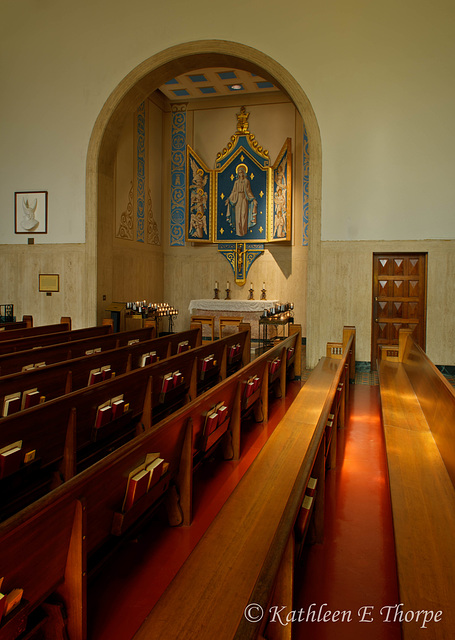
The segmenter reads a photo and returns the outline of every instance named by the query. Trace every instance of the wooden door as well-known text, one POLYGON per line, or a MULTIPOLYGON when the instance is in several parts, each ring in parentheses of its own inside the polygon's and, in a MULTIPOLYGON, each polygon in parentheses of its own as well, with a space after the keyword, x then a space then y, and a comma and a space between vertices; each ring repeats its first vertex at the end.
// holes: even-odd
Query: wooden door
POLYGON ((426 330, 426 288, 427 254, 423 253, 407 253, 401 254, 389 253, 375 254, 373 256, 373 289, 372 322, 371 366, 375 371, 379 353, 380 345, 389 345, 398 344, 398 336, 400 328, 409 328, 413 330, 412 336, 416 343, 425 349, 426 330))

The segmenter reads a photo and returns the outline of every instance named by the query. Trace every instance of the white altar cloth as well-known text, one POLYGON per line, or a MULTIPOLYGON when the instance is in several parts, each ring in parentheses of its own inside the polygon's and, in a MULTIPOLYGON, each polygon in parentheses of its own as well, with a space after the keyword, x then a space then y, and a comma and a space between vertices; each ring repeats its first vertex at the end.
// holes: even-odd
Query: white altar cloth
MULTIPOLYGON (((274 306, 279 302, 276 300, 248 300, 200 299, 198 300, 191 300, 189 306, 190 315, 213 315, 215 318, 215 335, 219 337, 219 320, 220 316, 239 316, 243 317, 243 322, 251 324, 251 335, 252 339, 259 339, 259 320, 265 310, 274 306)), ((203 327, 203 336, 207 336, 207 327, 203 327)))
POLYGON ((275 300, 246 300, 202 299, 197 300, 191 300, 189 306, 190 314, 193 314, 194 310, 220 311, 243 312, 250 312, 259 313, 276 305, 279 301, 275 300))

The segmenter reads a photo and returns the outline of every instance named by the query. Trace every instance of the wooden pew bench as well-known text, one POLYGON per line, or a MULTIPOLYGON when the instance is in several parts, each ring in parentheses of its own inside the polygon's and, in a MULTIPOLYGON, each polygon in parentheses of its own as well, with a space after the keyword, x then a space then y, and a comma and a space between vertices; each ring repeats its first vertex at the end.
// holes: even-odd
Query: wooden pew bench
POLYGON ((179 638, 203 640, 262 637, 267 623, 266 638, 290 638, 290 624, 285 633, 280 624, 271 622, 268 613, 273 605, 287 606, 287 611, 292 611, 292 578, 295 555, 294 530, 311 477, 315 476, 318 481, 313 514, 313 528, 308 533, 313 541, 322 540, 323 528, 325 459, 324 444, 327 420, 336 400, 337 389, 350 356, 353 337, 352 333, 347 341, 343 359, 322 358, 286 414, 188 559, 151 612, 134 638, 140 640, 156 637, 163 640, 179 638), (259 622, 250 622, 244 615, 246 607, 254 602, 253 617, 261 609, 264 615, 259 622))
POLYGON ((41 402, 51 400, 73 391, 81 389, 105 378, 121 375, 142 366, 148 353, 154 352, 157 360, 163 360, 177 353, 178 345, 183 343, 190 348, 195 348, 200 342, 200 335, 196 329, 124 346, 110 350, 52 364, 42 367, 0 377, 0 406, 3 410, 5 397, 21 394, 25 406, 24 392, 35 388, 38 392, 33 397, 41 402), (107 368, 107 374, 100 371, 107 368))
POLYGON ((7 331, 0 333, 0 342, 14 340, 27 337, 37 337, 48 334, 53 334, 63 332, 68 332, 71 328, 68 322, 61 322, 57 324, 37 326, 38 327, 27 327, 24 322, 24 327, 19 326, 14 328, 14 333, 7 331))
POLYGON ((26 350, 10 353, 0 354, 0 375, 3 376, 22 371, 25 368, 30 368, 50 364, 80 357, 94 353, 115 349, 139 341, 149 340, 155 337, 156 332, 154 327, 148 327, 134 330, 116 333, 110 333, 87 338, 83 338, 64 343, 36 348, 31 347, 26 350))
MULTIPOLYGON (((166 503, 171 524, 190 524, 191 518, 193 460, 200 448, 205 453, 218 444, 224 443, 228 458, 232 449, 228 431, 240 420, 241 380, 243 375, 241 371, 229 377, 157 425, 150 425, 150 416, 143 433, 55 489, 0 525, 0 564, 5 577, 4 592, 18 586, 24 589, 23 605, 0 622, 0 640, 14 638, 24 626, 28 615, 42 603, 46 597, 55 592, 62 597, 66 605, 67 629, 70 640, 84 640, 86 636, 86 584, 87 558, 94 555, 112 535, 123 535, 139 519, 164 499, 166 503), (122 508, 129 474, 152 452, 159 453, 169 466, 157 485, 125 512, 122 508), (226 406, 227 412, 213 433, 207 433, 207 416, 211 410, 222 405, 226 406), (25 554, 21 541, 25 542, 28 550, 25 554), (48 563, 52 563, 52 571, 47 570, 48 563)), ((90 393, 99 392, 100 387, 120 382, 116 379, 90 388, 90 393)), ((267 373, 267 360, 263 358, 263 367, 267 373)), ((147 416, 141 414, 141 421, 147 422, 147 416)), ((144 368, 136 373, 144 376, 144 368)), ((100 400, 95 395, 95 404, 100 400)))
POLYGON ((398 348, 383 347, 379 367, 379 381, 383 423, 387 455, 401 607, 397 615, 402 624, 402 631, 404 639, 452 637, 455 627, 455 612, 453 606, 455 599, 455 556, 453 542, 455 535, 455 447, 453 427, 455 423, 455 397, 454 390, 421 349, 413 341, 408 330, 401 330, 398 348))
POLYGON ((23 600, 20 606, 0 621, 0 640, 14 640, 25 627, 28 617, 53 593, 63 599, 65 610, 61 620, 60 636, 54 629, 48 637, 75 640, 86 640, 86 589, 88 557, 96 552, 105 541, 113 535, 121 535, 147 511, 166 497, 171 482, 178 488, 179 502, 173 506, 170 498, 170 512, 176 514, 180 521, 189 508, 188 490, 191 486, 191 423, 180 421, 167 423, 164 428, 154 428, 92 466, 0 525, 0 564, 4 581, 1 591, 8 593, 15 588, 23 588, 23 600), (128 484, 128 477, 135 468, 142 466, 148 454, 159 452, 168 468, 157 476, 148 492, 127 511, 123 513, 123 504, 128 484), (63 629, 65 621, 68 637, 63 629))
POLYGON ((18 329, 22 329, 27 327, 28 326, 26 321, 17 321, 13 322, 0 322, 0 332, 5 332, 14 331, 18 329))
MULTIPOLYGON (((10 353, 18 351, 22 351, 48 345, 64 343, 96 336, 103 336, 112 333, 112 328, 107 325, 103 325, 81 329, 62 331, 57 331, 53 333, 47 333, 35 335, 30 335, 23 337, 0 341, 0 354, 10 353)), ((37 330, 32 328, 23 331, 33 332, 37 330)), ((65 328, 67 325, 57 325, 65 328)))
MULTIPOLYGON (((2 498, 2 516, 12 514, 17 508, 49 490, 60 478, 65 481, 139 433, 165 417, 197 396, 196 371, 198 361, 204 357, 214 345, 204 345, 65 395, 1 419, 0 448, 11 447, 17 442, 21 443, 17 457, 21 462, 12 470, 6 471, 0 481, 0 494, 2 498), (121 396, 122 406, 129 409, 114 419, 108 417, 104 423, 95 429, 100 407, 121 396), (165 390, 165 379, 168 374, 172 376, 171 382, 165 390), (176 372, 180 373, 179 384, 175 383, 176 372)), ((237 343, 245 345, 249 336, 249 331, 243 331, 236 336, 237 343)), ((233 339, 230 335, 218 344, 226 351, 233 339)), ((184 335, 196 340, 200 333, 197 329, 184 335)), ((172 339, 178 346, 177 338, 172 339)))
POLYGON ((22 338, 31 338, 36 337, 39 343, 40 337, 49 334, 61 333, 71 331, 71 328, 69 322, 60 322, 57 324, 48 324, 37 327, 21 327, 17 329, 14 329, 14 333, 7 331, 0 333, 0 342, 15 340, 22 338))
MULTIPOLYGON (((18 586, 24 589, 23 605, 0 622, 0 640, 15 638, 31 612, 41 605, 47 596, 55 592, 62 597, 66 605, 67 627, 70 640, 84 640, 86 636, 86 576, 87 558, 94 555, 112 535, 123 535, 139 519, 162 500, 166 502, 171 524, 189 524, 191 520, 192 488, 192 471, 199 450, 206 453, 219 444, 224 444, 226 457, 231 457, 232 449, 231 431, 240 427, 242 382, 250 371, 258 371, 250 363, 156 425, 151 425, 151 403, 145 403, 139 419, 145 430, 132 440, 73 477, 0 525, 0 564, 5 577, 4 592, 18 586), (122 509, 129 474, 144 461, 146 454, 155 452, 160 454, 169 466, 157 485, 126 512, 122 509), (212 433, 207 433, 207 415, 222 404, 227 407, 227 414, 212 433), (52 562, 52 571, 46 571, 47 564, 52 562), (21 542, 27 544, 27 554, 21 542)), ((66 441, 68 451, 67 464, 71 467, 76 419, 71 400, 80 394, 74 393, 37 409, 61 406, 60 424, 64 422, 66 412, 70 406, 70 424, 66 441)), ((127 377, 135 382, 134 389, 145 386, 136 377, 145 375, 153 369, 152 365, 129 374, 97 385, 82 394, 90 393, 93 407, 103 398, 99 390, 109 387, 111 391, 121 391, 113 387, 127 377)), ((267 391, 268 361, 264 354, 261 365, 263 371, 262 386, 267 391)), ((85 400, 76 405, 76 412, 80 404, 89 406, 85 400)), ((36 409, 29 409, 22 417, 30 414, 36 409)))

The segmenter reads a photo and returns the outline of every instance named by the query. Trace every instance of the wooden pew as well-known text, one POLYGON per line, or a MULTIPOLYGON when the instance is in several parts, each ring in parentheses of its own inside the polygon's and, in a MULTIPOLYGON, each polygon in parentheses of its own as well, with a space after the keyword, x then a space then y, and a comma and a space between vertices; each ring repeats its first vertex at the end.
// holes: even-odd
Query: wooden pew
POLYGON ((42 336, 44 335, 70 331, 70 327, 68 323, 61 322, 57 324, 37 326, 38 327, 23 327, 14 329, 14 335, 7 331, 0 333, 0 341, 16 340, 21 338, 42 336))
POLYGON ((147 367, 89 387, 4 418, 0 432, 0 447, 4 448, 18 441, 23 442, 19 455, 21 463, 19 469, 14 469, 0 480, 2 514, 3 518, 42 495, 61 482, 74 476, 79 468, 90 463, 132 438, 144 428, 150 426, 151 406, 146 401, 147 388, 150 395, 150 373, 147 367), (125 413, 118 418, 97 429, 97 411, 99 406, 121 395, 129 406, 125 408, 125 413))
MULTIPOLYGON (((218 443, 229 440, 226 435, 233 422, 240 420, 242 382, 252 362, 156 425, 151 425, 151 403, 146 403, 139 419, 145 431, 123 446, 73 477, 50 493, 0 525, 0 565, 5 576, 4 592, 19 584, 24 590, 24 608, 13 612, 0 623, 0 640, 17 637, 11 628, 16 626, 51 593, 58 592, 66 602, 68 622, 67 627, 70 640, 85 640, 86 598, 85 592, 87 555, 95 553, 112 533, 116 535, 122 534, 160 500, 166 498, 171 524, 189 523, 191 519, 192 472, 195 449, 204 445, 205 453, 218 443), (152 492, 147 494, 125 514, 121 512, 128 476, 144 459, 146 454, 157 451, 169 464, 169 469, 152 492), (221 423, 211 440, 205 437, 204 430, 206 414, 221 402, 228 406, 228 425, 221 423), (54 570, 46 572, 44 567, 51 561, 54 570), (28 546, 25 555, 20 540, 24 540, 28 546), (59 511, 63 513, 62 521, 56 526, 59 511), (8 562, 4 561, 4 555, 8 555, 8 562)), ((100 390, 129 378, 143 376, 153 369, 153 365, 110 381, 96 385, 85 393, 90 393, 93 407, 101 400, 100 390)), ((264 387, 266 387, 267 359, 263 357, 264 387)), ((68 408, 72 401, 77 394, 71 394, 64 399, 68 408)), ((42 406, 63 405, 60 400, 42 406)), ((134 389, 141 386, 139 379, 134 380, 134 389)), ((30 409, 22 415, 30 414, 36 409, 30 409)), ((73 426, 76 418, 72 412, 73 426)))
MULTIPOLYGON (((0 407, 4 408, 4 397, 19 393, 23 394, 29 389, 37 389, 39 396, 47 401, 90 385, 90 373, 108 366, 110 370, 105 376, 121 375, 142 366, 142 357, 151 352, 156 352, 156 359, 163 360, 177 353, 178 343, 187 343, 189 347, 194 349, 200 341, 200 333, 196 329, 169 336, 164 336, 110 350, 56 363, 30 370, 16 373, 0 378, 0 407)), ((98 377, 102 378, 101 372, 98 377)))
POLYGON ((27 325, 26 321, 19 321, 15 322, 0 322, 0 332, 6 332, 13 331, 18 329, 22 329, 27 327, 27 325))
MULTIPOLYGON (((48 490, 60 477, 65 480, 144 430, 149 429, 153 422, 157 422, 197 396, 196 373, 198 359, 205 355, 209 345, 204 345, 147 366, 79 390, 8 416, 1 418, 0 447, 5 448, 21 440, 23 446, 18 454, 22 462, 32 456, 31 461, 0 480, 0 494, 3 499, 2 516, 12 513, 22 504, 26 504, 48 490), (119 418, 98 429, 94 429, 99 406, 121 395, 130 409, 119 418), (164 392, 164 379, 167 374, 174 375, 179 370, 182 382, 175 386, 173 382, 164 392)), ((235 339, 244 344, 250 332, 241 332, 235 339)), ((195 339, 201 333, 197 329, 184 335, 195 339)), ((230 336, 219 343, 225 348, 233 340, 230 336)), ((178 343, 175 337, 172 342, 178 343)))
POLYGON ((80 357, 99 351, 105 351, 125 346, 134 341, 150 340, 155 337, 156 333, 154 326, 122 332, 104 334, 107 327, 103 327, 103 334, 48 346, 5 354, 0 354, 0 373, 2 377, 22 370, 27 367, 39 366, 41 363, 50 364, 80 357))
POLYGON ((134 638, 140 640, 156 636, 163 640, 176 638, 197 639, 262 638, 267 624, 266 638, 290 638, 290 625, 285 629, 268 614, 274 604, 286 607, 286 613, 292 611, 292 580, 294 557, 294 526, 298 519, 310 477, 314 475, 319 479, 313 514, 318 514, 311 536, 313 540, 322 540, 322 517, 324 506, 324 440, 327 420, 335 402, 338 386, 352 352, 354 334, 350 333, 343 359, 322 358, 286 414, 180 571, 151 612, 134 638), (261 610, 264 615, 252 623, 243 614, 250 603, 256 603, 251 611, 253 618, 261 610))
POLYGON ((455 449, 453 426, 455 422, 455 393, 452 387, 419 346, 415 344, 408 330, 400 330, 398 347, 382 347, 379 369, 379 379, 382 415, 386 446, 392 507, 400 599, 401 603, 396 619, 402 621, 402 631, 404 639, 451 637, 455 624, 453 604, 455 600, 455 555, 453 551, 453 541, 455 534, 455 449))
POLYGON ((178 489, 179 502, 170 509, 181 521, 189 505, 188 489, 191 485, 192 462, 191 457, 191 423, 171 422, 165 429, 155 428, 142 435, 37 501, 21 512, 0 525, 0 564, 4 578, 3 591, 7 593, 18 586, 24 590, 22 604, 0 622, 0 640, 12 640, 25 628, 28 616, 41 605, 46 598, 54 593, 61 597, 65 605, 60 634, 53 630, 48 637, 73 640, 86 640, 86 601, 87 557, 95 552, 112 535, 124 533, 144 513, 166 497, 171 483, 178 489), (129 511, 122 513, 122 506, 130 472, 144 462, 146 455, 157 451, 169 465, 166 471, 152 487, 149 492, 133 505, 129 511), (62 627, 66 617, 66 633, 62 627))
MULTIPOLYGON (((103 336, 113 332, 111 327, 106 325, 97 326, 69 331, 56 331, 52 333, 48 333, 12 339, 4 340, 0 342, 0 354, 5 354, 32 349, 49 345, 58 344, 79 340, 96 336, 103 336)), ((23 331, 34 331, 35 329, 31 328, 23 331)))

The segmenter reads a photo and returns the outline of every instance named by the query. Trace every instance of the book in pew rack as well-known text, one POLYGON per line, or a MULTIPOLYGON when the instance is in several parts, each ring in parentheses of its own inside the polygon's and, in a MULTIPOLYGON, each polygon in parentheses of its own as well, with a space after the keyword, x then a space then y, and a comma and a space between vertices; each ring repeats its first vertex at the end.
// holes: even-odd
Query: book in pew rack
POLYGON ((124 500, 122 506, 122 512, 125 513, 158 482, 165 473, 169 467, 169 463, 167 463, 161 458, 159 453, 151 453, 146 455, 144 462, 129 473, 127 483, 124 500))
POLYGON ((157 355, 156 351, 152 351, 142 354, 140 361, 140 367, 144 367, 148 365, 158 361, 159 359, 157 355))
POLYGON ((35 388, 24 391, 22 395, 21 409, 23 410, 40 404, 42 396, 40 394, 37 388, 35 388))
POLYGON ((21 410, 21 392, 17 392, 12 394, 7 395, 4 397, 3 410, 3 417, 10 415, 17 412, 21 410))
POLYGON ((182 341, 178 343, 177 348, 177 354, 179 354, 187 351, 191 348, 188 340, 184 341, 182 341))
POLYGON ((112 419, 112 408, 110 400, 103 404, 99 406, 97 410, 95 425, 95 428, 98 429, 108 424, 112 419))
POLYGON ((98 406, 95 421, 95 429, 100 429, 121 416, 129 409, 129 404, 124 402, 124 395, 120 394, 98 406))
POLYGON ((23 459, 22 441, 20 440, 0 449, 0 478, 3 478, 12 474, 19 470, 21 464, 23 459))

